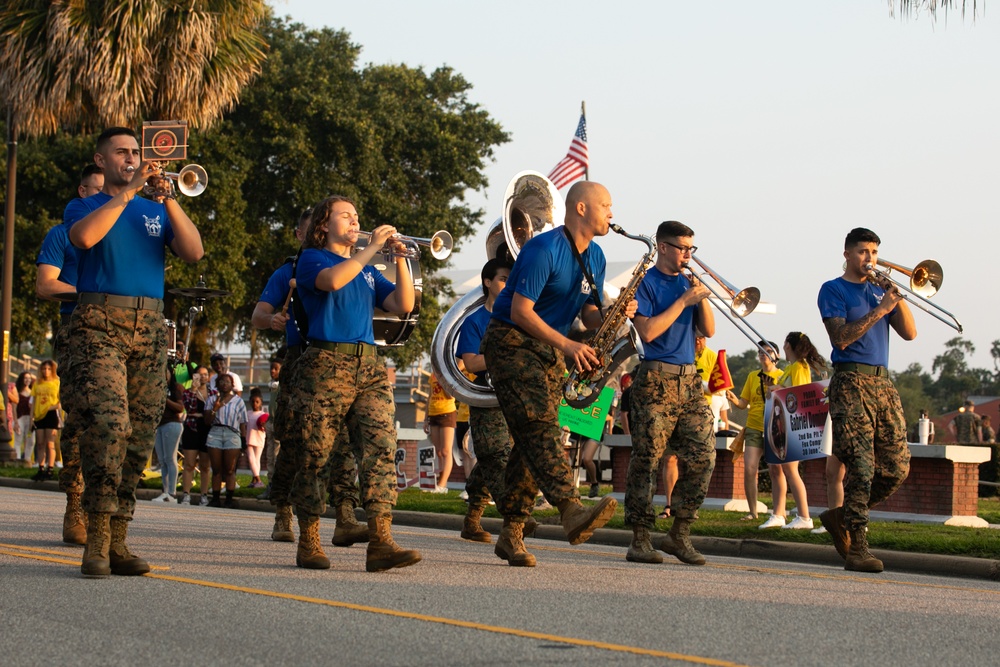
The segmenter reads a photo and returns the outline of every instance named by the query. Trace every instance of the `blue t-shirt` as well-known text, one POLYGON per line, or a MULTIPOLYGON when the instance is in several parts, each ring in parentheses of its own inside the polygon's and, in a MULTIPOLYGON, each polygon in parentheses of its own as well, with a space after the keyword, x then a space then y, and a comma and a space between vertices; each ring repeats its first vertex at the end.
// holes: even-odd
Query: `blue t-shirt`
MULTIPOLYGON (((695 315, 697 306, 689 306, 683 310, 676 320, 666 331, 651 342, 644 342, 644 359, 680 365, 693 364, 695 360, 695 315)), ((637 315, 645 317, 652 317, 662 312, 672 305, 691 285, 687 276, 682 274, 671 276, 663 273, 653 265, 645 275, 636 293, 636 299, 638 304, 637 315)))
MULTIPOLYGON (((164 269, 165 249, 174 240, 174 234, 164 205, 136 196, 129 203, 104 238, 88 250, 80 250, 77 287, 78 292, 93 292, 135 297, 140 296, 162 299, 164 288, 164 269)), ((102 192, 85 199, 75 199, 68 204, 64 213, 64 223, 69 227, 110 201, 112 197, 102 192)))
MULTIPOLYGON (((280 311, 284 306, 290 287, 290 281, 292 277, 292 262, 286 262, 274 272, 268 281, 261 295, 259 300, 272 306, 276 312, 280 311)), ((285 330, 287 346, 301 345, 302 340, 294 317, 290 317, 285 330)), ((292 310, 289 306, 289 315, 292 316, 292 310)))
MULTIPOLYGON (((50 229, 43 241, 36 265, 44 264, 56 267, 60 269, 58 280, 75 287, 77 283, 78 256, 81 251, 70 243, 68 232, 70 228, 64 224, 59 224, 50 229)), ((75 307, 76 302, 62 302, 60 306, 60 314, 71 314, 75 307)))
MULTIPOLYGON (((591 293, 591 289, 577 261, 563 226, 530 238, 520 252, 505 287, 494 303, 492 317, 513 325, 511 317, 511 307, 514 293, 520 294, 534 302, 534 310, 545 323, 565 336, 585 303, 598 304, 591 293)), ((598 290, 603 291, 606 263, 603 250, 592 242, 582 254, 582 258, 593 276, 598 290)))
POLYGON ((309 319, 309 338, 322 341, 351 343, 362 342, 374 345, 373 320, 375 306, 381 308, 384 301, 395 289, 395 285, 372 266, 365 266, 355 278, 342 288, 332 292, 316 289, 315 280, 321 271, 349 260, 328 250, 311 248, 303 251, 298 263, 296 273, 297 287, 309 319))
MULTIPOLYGON (((840 277, 824 283, 818 295, 818 305, 822 319, 835 318, 844 318, 848 324, 862 318, 879 305, 884 294, 883 290, 867 281, 860 283, 852 283, 840 277)), ((878 366, 888 366, 889 328, 890 315, 880 319, 859 339, 843 350, 834 347, 831 356, 832 363, 849 362, 878 366)))
MULTIPOLYGON (((456 348, 456 357, 461 359, 463 354, 480 354, 481 342, 492 315, 491 311, 487 310, 485 306, 481 306, 466 317, 462 323, 456 348)), ((474 383, 486 386, 486 373, 478 373, 474 383)))

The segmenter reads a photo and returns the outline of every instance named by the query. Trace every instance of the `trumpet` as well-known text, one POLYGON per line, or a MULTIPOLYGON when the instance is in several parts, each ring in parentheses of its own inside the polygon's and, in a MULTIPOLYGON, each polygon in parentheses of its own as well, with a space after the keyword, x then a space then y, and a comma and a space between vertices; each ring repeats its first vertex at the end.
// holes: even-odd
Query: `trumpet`
MULTIPOLYGON (((190 197, 194 197, 203 193, 207 187, 208 179, 207 171, 199 165, 193 164, 185 166, 178 172, 165 172, 161 163, 153 163, 161 172, 150 177, 153 182, 147 181, 143 191, 147 196, 156 197, 173 196, 172 187, 161 186, 156 182, 161 179, 176 181, 178 190, 183 194, 190 197)), ((125 171, 132 174, 137 168, 130 165, 125 171)))
POLYGON ((710 301, 737 329, 741 333, 749 339, 757 349, 766 354, 773 361, 777 361, 777 354, 767 346, 762 346, 759 341, 768 340, 749 324, 744 318, 755 310, 760 300, 760 292, 758 288, 752 286, 739 290, 697 257, 692 254, 691 259, 701 268, 703 272, 721 287, 726 296, 722 296, 719 292, 706 282, 699 279, 694 273, 689 264, 684 264, 684 268, 689 272, 689 278, 702 283, 717 300, 728 305, 724 307, 714 301, 710 301), (756 335, 751 337, 750 332, 756 335))
POLYGON ((886 291, 897 289, 902 297, 918 308, 961 333, 963 332, 963 326, 953 314, 927 299, 937 293, 943 282, 943 270, 940 264, 934 260, 924 260, 911 269, 880 258, 876 262, 878 266, 886 267, 886 271, 878 270, 874 264, 866 264, 865 269, 874 283, 886 291), (894 279, 889 273, 894 270, 910 277, 908 286, 894 279), (945 319, 942 314, 951 319, 945 319))
MULTIPOLYGON (((403 243, 406 247, 405 251, 397 252, 387 248, 383 248, 382 253, 388 257, 401 257, 409 259, 418 259, 420 255, 420 245, 428 248, 433 259, 444 260, 450 256, 454 244, 452 235, 447 230, 440 230, 429 238, 418 238, 397 234, 393 235, 393 238, 403 243)), ((371 238, 373 232, 367 231, 359 231, 358 234, 371 238)))

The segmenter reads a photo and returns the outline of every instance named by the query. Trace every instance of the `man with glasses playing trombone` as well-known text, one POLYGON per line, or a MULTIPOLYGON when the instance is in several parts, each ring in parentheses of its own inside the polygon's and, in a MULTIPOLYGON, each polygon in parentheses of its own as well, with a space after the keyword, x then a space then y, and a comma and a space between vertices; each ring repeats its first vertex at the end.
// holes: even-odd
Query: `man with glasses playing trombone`
POLYGON ((688 564, 701 565, 707 561, 689 542, 690 527, 705 497, 715 462, 712 413, 704 397, 702 378, 695 364, 695 339, 699 334, 710 338, 715 332, 714 314, 709 301, 710 289, 683 273, 696 249, 692 244, 694 232, 681 222, 669 221, 660 224, 657 230, 657 262, 646 274, 636 293, 637 307, 634 325, 644 344, 644 357, 632 383, 630 422, 632 445, 625 499, 625 521, 633 527, 633 539, 625 558, 632 562, 661 563, 663 559, 650 542, 649 531, 655 521, 652 499, 659 463, 669 445, 679 460, 680 475, 668 504, 672 508, 673 522, 670 532, 660 541, 659 548, 688 564))
POLYGON ((899 289, 889 281, 879 279, 876 270, 880 238, 871 230, 856 227, 846 236, 844 254, 846 261, 843 275, 822 285, 818 298, 818 306, 833 347, 831 358, 835 370, 829 386, 829 408, 833 429, 833 453, 846 467, 843 506, 829 509, 820 515, 821 522, 830 534, 847 570, 867 572, 881 572, 884 564, 868 551, 866 532, 870 508, 892 495, 907 477, 910 457, 902 406, 887 369, 890 326, 903 340, 913 340, 917 333, 912 315, 899 289))

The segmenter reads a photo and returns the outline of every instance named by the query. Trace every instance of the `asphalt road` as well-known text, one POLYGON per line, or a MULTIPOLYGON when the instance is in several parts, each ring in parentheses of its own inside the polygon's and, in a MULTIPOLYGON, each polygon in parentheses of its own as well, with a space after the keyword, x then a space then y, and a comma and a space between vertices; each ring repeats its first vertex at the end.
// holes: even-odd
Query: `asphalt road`
MULTIPOLYGON (((78 573, 82 549, 60 542, 63 495, 26 489, 0 488, 0 665, 124 665, 168 663, 197 665, 384 665, 421 666, 694 664, 699 665, 906 665, 995 664, 1000 644, 996 630, 1000 582, 892 572, 875 575, 852 574, 835 565, 781 563, 713 555, 705 567, 686 566, 669 557, 663 565, 628 564, 620 547, 529 539, 528 548, 539 559, 536 569, 511 568, 493 555, 492 547, 460 540, 454 531, 398 525, 393 534, 403 547, 420 549, 425 560, 410 568, 374 574, 364 572, 365 548, 326 548, 334 569, 310 572, 294 567, 294 545, 270 541, 271 514, 139 502, 129 544, 155 567, 150 576, 86 581, 78 573)), ((321 520, 326 544, 333 532, 333 520, 321 520)))

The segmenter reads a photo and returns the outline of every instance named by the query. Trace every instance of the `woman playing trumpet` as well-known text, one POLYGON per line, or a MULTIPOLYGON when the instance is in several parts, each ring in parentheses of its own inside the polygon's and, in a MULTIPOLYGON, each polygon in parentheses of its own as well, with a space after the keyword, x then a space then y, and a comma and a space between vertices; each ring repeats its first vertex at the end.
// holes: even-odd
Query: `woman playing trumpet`
POLYGON ((395 228, 386 224, 375 229, 366 248, 352 254, 359 235, 358 214, 353 201, 341 196, 329 197, 314 208, 296 271, 297 289, 308 318, 308 347, 301 358, 289 397, 288 423, 301 427, 300 465, 293 482, 290 499, 296 507, 300 526, 297 566, 322 570, 331 567, 319 541, 319 516, 326 511, 326 488, 318 476, 330 456, 331 446, 349 446, 336 434, 347 427, 360 467, 362 499, 368 518, 370 537, 365 568, 370 572, 414 564, 422 558, 417 551, 400 549, 390 534, 392 508, 396 500, 396 482, 393 455, 396 445, 394 401, 384 362, 375 352, 372 322, 375 307, 400 315, 412 311, 415 299, 412 278, 405 258, 396 258, 397 285, 392 283, 367 264, 386 244, 399 245, 395 228))

